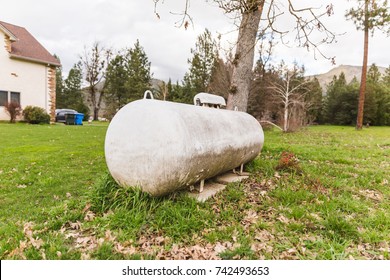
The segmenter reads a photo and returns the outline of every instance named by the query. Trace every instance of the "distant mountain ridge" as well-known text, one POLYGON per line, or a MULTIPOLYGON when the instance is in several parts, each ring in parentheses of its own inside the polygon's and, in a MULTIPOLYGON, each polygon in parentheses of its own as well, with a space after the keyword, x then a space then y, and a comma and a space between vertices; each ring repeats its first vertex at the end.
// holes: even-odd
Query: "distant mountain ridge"
MULTIPOLYGON (((326 87, 332 80, 334 76, 338 76, 343 72, 344 72, 346 79, 347 83, 351 82, 354 77, 356 77, 358 81, 360 81, 362 68, 361 66, 343 65, 338 66, 332 69, 326 73, 309 76, 309 78, 317 78, 324 92, 326 91, 326 87)), ((385 73, 386 68, 385 67, 377 66, 381 74, 384 75, 385 73)))

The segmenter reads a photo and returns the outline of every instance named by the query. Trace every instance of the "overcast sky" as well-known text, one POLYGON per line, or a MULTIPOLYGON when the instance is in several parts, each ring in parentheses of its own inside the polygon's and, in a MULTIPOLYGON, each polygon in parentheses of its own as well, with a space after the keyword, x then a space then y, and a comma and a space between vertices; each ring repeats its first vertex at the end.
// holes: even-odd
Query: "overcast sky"
MULTIPOLYGON (((232 19, 227 16, 209 0, 191 0, 190 12, 194 24, 187 29, 177 27, 176 22, 182 18, 173 13, 180 13, 184 8, 184 0, 165 0, 158 8, 160 19, 154 14, 154 5, 153 0, 70 0, 64 1, 42 0, 15 0, 2 2, 0 20, 24 27, 32 33, 51 53, 55 53, 60 57, 65 74, 78 60, 79 55, 83 53, 84 46, 90 46, 97 41, 104 45, 118 50, 127 47, 132 47, 138 38, 152 65, 152 71, 155 78, 166 80, 171 77, 173 81, 182 80, 184 74, 188 69, 187 59, 191 56, 190 49, 194 47, 197 36, 207 28, 211 31, 213 35, 222 34, 223 45, 227 47, 229 42, 233 43, 237 35, 232 31, 236 29, 232 19)), ((298 2, 324 9, 327 4, 334 3, 334 15, 325 19, 330 30, 343 35, 339 36, 335 44, 325 46, 321 49, 323 53, 330 57, 336 56, 336 64, 360 65, 362 60, 363 44, 363 33, 356 30, 352 22, 346 21, 344 17, 345 11, 357 1, 337 0, 322 1, 318 0, 295 0, 298 2)), ((313 52, 308 52, 304 49, 295 48, 291 40, 292 47, 286 47, 280 44, 276 48, 272 59, 276 63, 282 59, 289 63, 296 61, 300 64, 304 64, 308 74, 320 74, 328 71, 333 67, 329 61, 318 56, 315 60, 313 52)), ((378 32, 370 39, 369 62, 386 67, 390 66, 390 38, 378 32)), ((284 24, 288 27, 288 20, 282 20, 279 25, 282 29, 284 24)))

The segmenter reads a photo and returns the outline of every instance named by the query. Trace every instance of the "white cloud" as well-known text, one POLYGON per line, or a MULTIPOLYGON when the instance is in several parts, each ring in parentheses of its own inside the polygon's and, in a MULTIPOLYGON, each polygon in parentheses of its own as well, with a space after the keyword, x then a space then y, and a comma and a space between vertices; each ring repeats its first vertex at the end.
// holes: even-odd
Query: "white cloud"
MULTIPOLYGON (((188 67, 187 60, 190 56, 190 49, 194 47, 197 36, 207 28, 214 34, 218 32, 224 34, 222 40, 234 42, 237 36, 236 32, 228 32, 236 29, 232 22, 212 1, 200 0, 191 0, 190 13, 193 18, 194 25, 185 30, 174 25, 182 18, 173 13, 181 13, 184 9, 184 0, 166 0, 158 6, 159 20, 154 13, 154 4, 152 0, 71 0, 63 1, 41 0, 14 0, 2 3, 2 13, 0 20, 26 27, 50 52, 60 55, 65 73, 77 62, 85 46, 91 46, 95 41, 99 41, 106 46, 118 49, 130 47, 139 39, 147 54, 152 64, 152 70, 154 77, 166 80, 171 77, 173 81, 181 80, 188 67)), ((321 50, 329 57, 335 56, 337 64, 347 64, 360 65, 362 60, 362 51, 363 33, 356 30, 352 22, 347 22, 344 17, 345 10, 355 1, 340 0, 334 3, 335 15, 326 19, 328 27, 338 33, 347 33, 337 39, 339 43, 325 46, 321 50)), ((274 54, 274 61, 284 60, 288 62, 296 61, 300 64, 304 64, 309 74, 326 72, 332 68, 330 62, 320 57, 316 61, 312 54, 303 49, 282 47, 280 43, 274 54)), ((390 48, 390 40, 379 32, 370 41, 369 62, 388 67, 390 63, 390 57, 387 52, 390 48)), ((319 0, 300 0, 301 5, 310 5, 318 7, 323 7, 327 4, 319 0)))

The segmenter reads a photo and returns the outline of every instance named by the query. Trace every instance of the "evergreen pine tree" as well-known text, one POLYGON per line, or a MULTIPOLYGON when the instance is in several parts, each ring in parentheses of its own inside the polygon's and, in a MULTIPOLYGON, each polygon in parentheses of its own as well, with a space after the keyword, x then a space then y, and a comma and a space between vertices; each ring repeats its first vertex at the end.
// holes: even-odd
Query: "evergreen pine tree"
POLYGON ((369 33, 374 34, 375 29, 377 29, 390 32, 390 16, 388 2, 387 0, 357 0, 359 4, 357 8, 353 8, 348 11, 346 15, 347 19, 353 20, 358 30, 364 30, 363 60, 361 82, 359 94, 358 113, 357 115, 356 128, 358 130, 362 129, 363 123, 364 108, 367 78, 368 51, 369 41, 369 33))
MULTIPOLYGON (((56 67, 56 108, 61 109, 59 108, 64 108, 65 100, 64 93, 63 91, 64 87, 62 73, 62 66, 58 67, 56 67)), ((60 58, 56 55, 54 55, 57 60, 60 61, 60 58)))
POLYGON ((127 95, 125 86, 128 75, 126 68, 124 56, 119 52, 110 62, 107 68, 106 73, 106 79, 105 83, 104 88, 105 95, 104 96, 107 109, 109 115, 113 115, 122 107, 127 104, 127 95))
POLYGON ((149 89, 152 76, 150 69, 151 65, 145 52, 138 39, 134 46, 134 48, 128 49, 125 55, 126 63, 126 70, 128 77, 126 80, 125 86, 127 95, 127 103, 139 99, 143 97, 145 91, 149 89))
POLYGON ((152 75, 150 72, 151 65, 145 52, 137 39, 137 41, 133 48, 127 49, 117 54, 110 62, 107 68, 106 75, 106 79, 104 89, 104 93, 108 114, 113 115, 121 108, 131 102, 143 98, 144 92, 150 88, 152 75))
POLYGON ((210 83, 212 74, 218 60, 218 52, 217 45, 216 41, 212 37, 210 31, 206 29, 202 35, 198 36, 196 44, 195 49, 191 49, 192 58, 188 60, 189 66, 190 64, 189 70, 185 75, 183 81, 183 85, 184 95, 183 102, 188 103, 193 103, 193 98, 197 93, 202 92, 206 92, 210 83))
POLYGON ((73 67, 69 70, 68 77, 64 80, 63 97, 64 95, 63 108, 73 109, 79 112, 84 114, 84 119, 87 119, 89 116, 89 108, 85 105, 82 91, 81 86, 82 88, 82 81, 83 77, 80 63, 73 65, 73 67))

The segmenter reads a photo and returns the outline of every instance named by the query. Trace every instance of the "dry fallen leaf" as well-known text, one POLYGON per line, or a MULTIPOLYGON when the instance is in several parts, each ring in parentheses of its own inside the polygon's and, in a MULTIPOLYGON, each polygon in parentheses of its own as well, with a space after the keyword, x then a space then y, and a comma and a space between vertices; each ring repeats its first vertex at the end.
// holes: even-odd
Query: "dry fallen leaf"
POLYGON ((115 241, 116 237, 112 235, 111 231, 109 230, 108 229, 105 233, 105 240, 111 242, 115 241))
POLYGON ((90 203, 87 203, 83 210, 81 211, 84 213, 88 211, 90 209, 91 205, 90 203))
POLYGON ((225 251, 227 248, 224 246, 219 242, 218 241, 214 248, 214 251, 218 254, 219 254, 225 251))
POLYGON ((297 253, 297 250, 295 248, 291 248, 286 251, 282 252, 282 253, 279 257, 279 259, 286 260, 294 260, 298 259, 298 257, 296 253, 297 253))
POLYGON ((92 221, 95 217, 95 213, 91 212, 93 211, 88 211, 85 216, 84 219, 86 221, 92 221))
POLYGON ((32 222, 28 222, 24 224, 23 228, 23 232, 26 237, 31 238, 33 234, 33 233, 32 229, 34 224, 32 222))
POLYGON ((35 239, 31 237, 30 240, 31 243, 34 248, 38 249, 44 244, 43 240, 38 238, 36 239, 35 239))
POLYGON ((65 239, 74 238, 75 238, 80 236, 80 233, 78 232, 72 232, 65 234, 65 239))
POLYGON ((81 228, 81 222, 79 221, 74 222, 76 223, 69 222, 70 228, 76 230, 80 230, 81 228))
POLYGON ((360 190, 359 193, 367 198, 369 198, 376 201, 381 201, 383 197, 382 198, 382 194, 379 191, 366 189, 367 190, 360 190))
POLYGON ((13 250, 9 255, 10 257, 17 256, 21 258, 22 259, 26 260, 26 256, 24 254, 24 250, 28 247, 27 245, 27 241, 19 241, 19 247, 13 250))
POLYGON ((273 247, 269 245, 266 244, 268 243, 253 243, 251 246, 251 250, 255 252, 273 253, 273 247))
POLYGON ((281 215, 276 219, 285 224, 288 224, 290 221, 288 218, 282 215, 281 215))
POLYGON ((127 255, 135 254, 136 252, 136 248, 132 246, 127 247, 120 244, 121 243, 116 243, 114 247, 115 251, 118 253, 124 254, 127 255))
POLYGON ((242 222, 243 225, 247 227, 251 225, 256 223, 258 219, 258 215, 257 212, 251 209, 245 212, 246 216, 244 218, 242 222))
POLYGON ((44 249, 41 249, 40 252, 43 260, 46 260, 46 256, 45 251, 44 249))
POLYGON ((291 248, 287 250, 287 253, 292 254, 294 254, 298 251, 294 248, 291 248))
POLYGON ((81 255, 81 260, 90 260, 90 255, 87 253, 83 252, 81 255))
POLYGON ((309 214, 317 220, 317 221, 321 221, 323 219, 316 213, 311 213, 309 214))
POLYGON ((155 238, 155 243, 158 245, 163 245, 165 242, 165 238, 161 236, 159 236, 155 238))
POLYGON ((273 240, 275 238, 271 233, 266 230, 262 230, 257 232, 256 231, 255 239, 259 241, 263 241, 261 242, 273 240))

